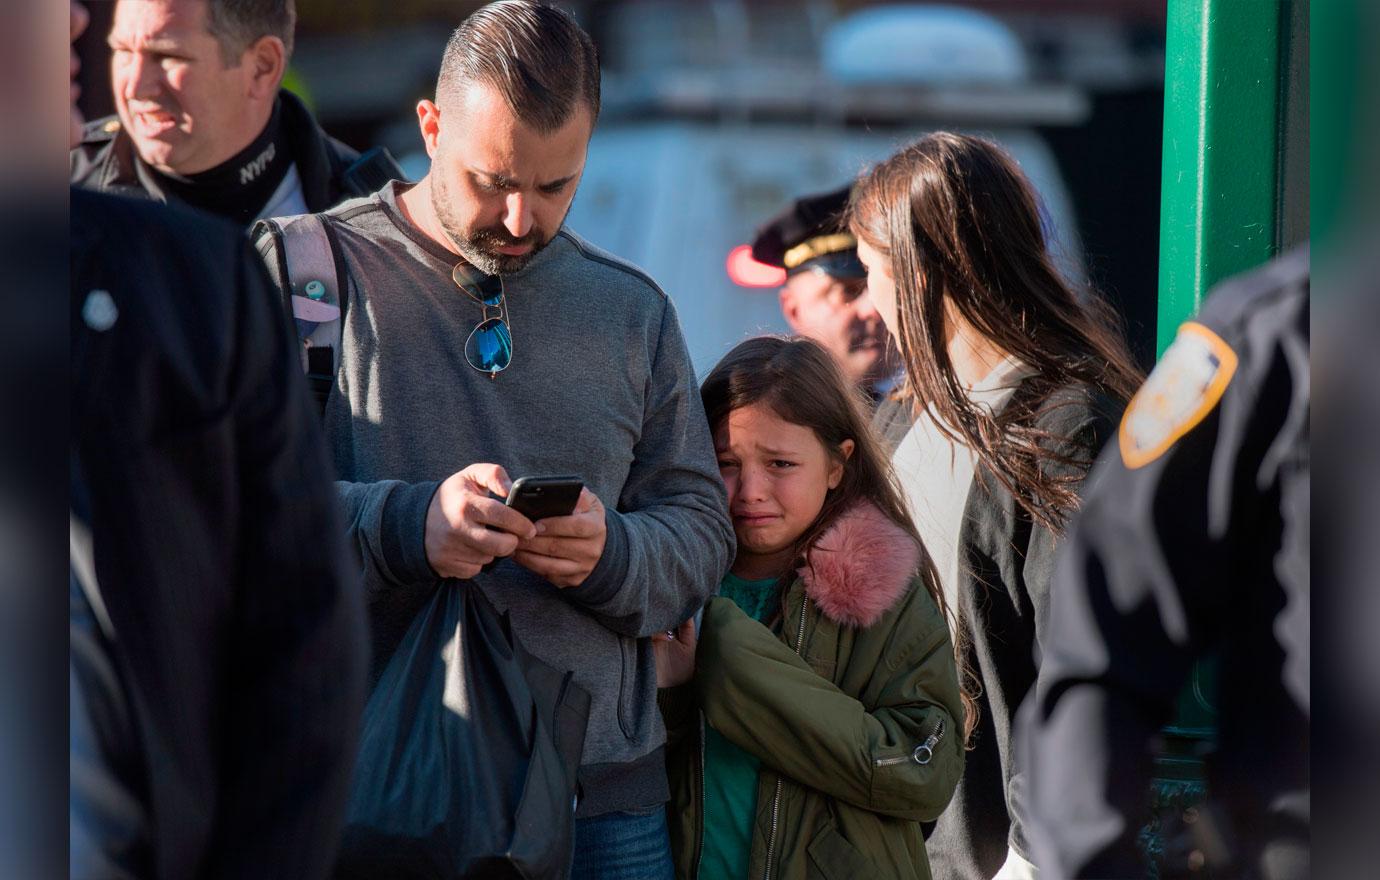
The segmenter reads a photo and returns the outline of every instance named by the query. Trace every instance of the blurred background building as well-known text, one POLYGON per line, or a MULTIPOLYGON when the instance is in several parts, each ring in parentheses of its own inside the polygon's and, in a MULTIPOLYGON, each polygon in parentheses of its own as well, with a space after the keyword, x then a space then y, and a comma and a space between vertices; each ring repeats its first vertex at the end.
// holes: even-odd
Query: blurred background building
MULTIPOLYGON (((755 228, 795 196, 836 186, 928 130, 949 128, 990 135, 1012 151, 1039 188, 1066 273, 1099 288, 1124 314, 1137 352, 1148 364, 1155 347, 1166 12, 1163 0, 965 0, 944 4, 744 0, 587 0, 565 3, 597 41, 604 66, 603 111, 569 223, 580 235, 646 268, 676 301, 698 371, 702 373, 730 346, 750 333, 783 330, 772 276, 740 253, 755 228)), ((483 3, 452 0, 298 0, 299 28, 288 86, 306 98, 327 130, 356 147, 386 144, 415 179, 428 167, 414 120, 416 100, 431 96, 442 49, 454 25, 483 3)), ((95 3, 93 24, 81 45, 88 119, 111 112, 105 42, 111 3, 95 3)))

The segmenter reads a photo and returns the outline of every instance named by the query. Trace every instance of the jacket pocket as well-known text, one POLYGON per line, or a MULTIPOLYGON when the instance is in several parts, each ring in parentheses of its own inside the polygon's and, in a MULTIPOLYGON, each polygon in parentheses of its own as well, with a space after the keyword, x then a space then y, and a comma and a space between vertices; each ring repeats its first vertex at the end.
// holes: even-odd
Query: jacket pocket
POLYGON ((854 880, 858 878, 874 880, 884 875, 875 863, 840 835, 832 825, 825 825, 814 837, 807 848, 808 860, 806 877, 824 880, 854 880))
POLYGON ((625 636, 619 636, 620 654, 620 675, 617 708, 617 715, 620 728, 625 738, 631 740, 635 739, 634 709, 633 704, 636 698, 636 670, 638 659, 637 641, 625 636))

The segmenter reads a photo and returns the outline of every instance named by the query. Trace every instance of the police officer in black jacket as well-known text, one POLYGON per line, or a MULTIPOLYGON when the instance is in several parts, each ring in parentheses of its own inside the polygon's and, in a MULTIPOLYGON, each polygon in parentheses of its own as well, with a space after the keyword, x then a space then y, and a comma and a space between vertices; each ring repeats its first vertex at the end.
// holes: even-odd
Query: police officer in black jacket
POLYGON ((1195 660, 1212 654, 1220 661, 1218 743, 1208 762, 1208 805, 1196 811, 1184 860, 1159 866, 1162 878, 1207 868, 1215 878, 1304 878, 1309 876, 1310 391, 1309 268, 1307 248, 1219 288, 1195 320, 1186 323, 1124 415, 1120 430, 1089 478, 1085 503, 1057 562, 1048 639, 1034 699, 1022 711, 1023 753, 1029 768, 1036 856, 1043 869, 1060 878, 1146 877, 1136 838, 1148 817, 1152 735, 1167 721, 1195 660))
POLYGON ((90 189, 194 206, 246 226, 260 218, 322 211, 347 198, 368 193, 401 172, 384 150, 370 150, 365 156, 325 134, 296 95, 279 89, 293 45, 295 12, 293 0, 246 3, 239 0, 117 0, 109 41, 113 52, 112 79, 117 115, 87 124, 80 143, 71 153, 70 182, 90 189))

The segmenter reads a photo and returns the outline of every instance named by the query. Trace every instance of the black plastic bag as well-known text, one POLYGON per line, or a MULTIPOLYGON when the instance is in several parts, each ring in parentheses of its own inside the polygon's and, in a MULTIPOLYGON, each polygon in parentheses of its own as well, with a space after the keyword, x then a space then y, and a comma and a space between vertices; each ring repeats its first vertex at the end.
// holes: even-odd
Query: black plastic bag
POLYGON ((445 582, 418 614, 384 670, 366 707, 353 789, 336 874, 342 878, 563 878, 569 875, 573 849, 576 778, 588 720, 590 695, 572 681, 572 673, 556 670, 526 653, 513 635, 507 614, 501 615, 472 582, 445 582))

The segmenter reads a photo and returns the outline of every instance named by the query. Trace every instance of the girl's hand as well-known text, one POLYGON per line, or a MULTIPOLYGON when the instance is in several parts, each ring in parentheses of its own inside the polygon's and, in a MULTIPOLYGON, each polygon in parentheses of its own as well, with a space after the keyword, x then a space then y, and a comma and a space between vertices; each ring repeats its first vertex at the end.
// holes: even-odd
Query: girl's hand
POLYGON ((695 651, 697 642, 693 616, 678 626, 676 630, 659 633, 652 636, 658 688, 668 688, 687 683, 693 675, 695 651))

